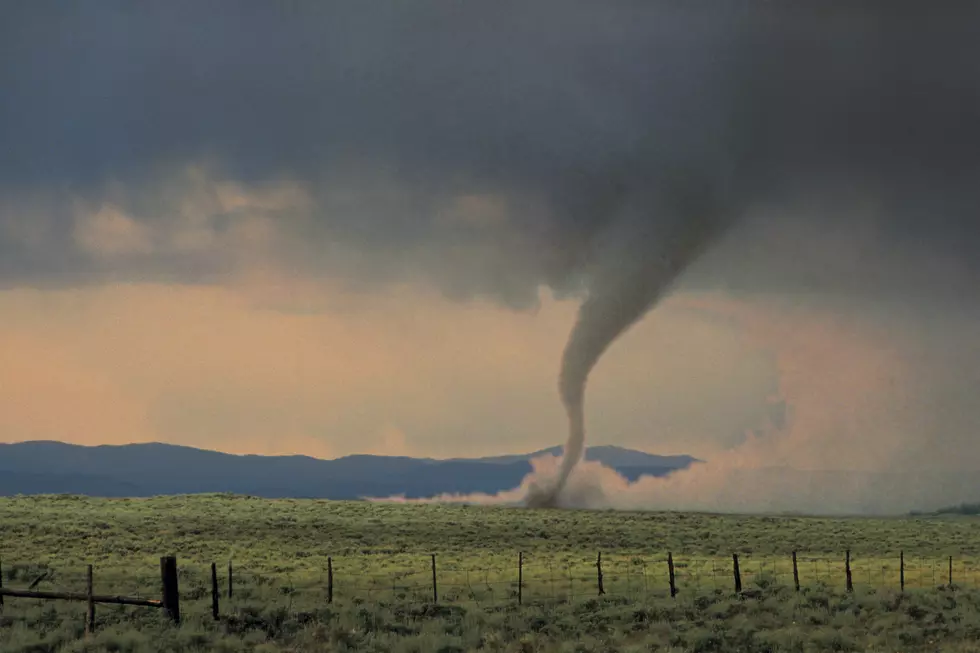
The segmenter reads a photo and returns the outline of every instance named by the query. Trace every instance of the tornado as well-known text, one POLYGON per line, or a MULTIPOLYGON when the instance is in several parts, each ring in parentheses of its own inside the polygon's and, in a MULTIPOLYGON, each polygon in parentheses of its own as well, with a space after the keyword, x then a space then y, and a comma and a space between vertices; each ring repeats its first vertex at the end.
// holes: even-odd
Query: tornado
POLYGON ((671 188, 655 197, 628 208, 620 219, 614 221, 605 241, 601 242, 591 283, 563 352, 558 387, 568 420, 568 435, 557 477, 531 483, 525 502, 530 507, 557 507, 571 473, 582 457, 585 445, 585 391, 589 375, 604 353, 617 339, 668 295, 678 278, 716 242, 734 222, 735 208, 716 191, 684 183, 681 188, 671 188))

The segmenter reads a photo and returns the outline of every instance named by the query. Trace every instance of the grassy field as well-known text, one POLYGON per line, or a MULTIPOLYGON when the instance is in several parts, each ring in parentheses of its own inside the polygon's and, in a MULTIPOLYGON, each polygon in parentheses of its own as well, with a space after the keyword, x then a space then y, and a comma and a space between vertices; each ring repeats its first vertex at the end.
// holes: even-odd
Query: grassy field
POLYGON ((84 604, 7 598, 0 620, 0 651, 466 651, 608 651, 683 650, 706 651, 918 650, 980 650, 973 642, 980 638, 980 519, 954 516, 883 519, 840 519, 502 509, 200 496, 125 500, 49 497, 0 499, 0 556, 4 586, 24 588, 43 575, 38 590, 83 591, 85 565, 95 565, 95 592, 160 598, 159 557, 178 556, 184 624, 172 628, 158 609, 98 606, 96 636, 84 637, 84 604), (209 563, 219 563, 222 620, 211 620, 209 563), (744 596, 734 594, 731 554, 739 553, 744 596), (845 593, 844 550, 851 550, 854 594, 845 593), (669 598, 667 552, 673 555, 679 595, 669 598), (791 554, 798 550, 801 593, 794 592, 791 554), (906 556, 906 594, 899 595, 899 552, 906 556), (524 554, 522 605, 517 604, 518 554, 524 554), (334 570, 334 603, 327 604, 327 558, 334 570), (436 554, 439 603, 433 603, 431 554, 436 554), (596 556, 601 551, 604 595, 598 597, 596 556), (234 595, 226 598, 228 560, 234 565, 234 595), (952 555, 955 591, 946 587, 952 555))

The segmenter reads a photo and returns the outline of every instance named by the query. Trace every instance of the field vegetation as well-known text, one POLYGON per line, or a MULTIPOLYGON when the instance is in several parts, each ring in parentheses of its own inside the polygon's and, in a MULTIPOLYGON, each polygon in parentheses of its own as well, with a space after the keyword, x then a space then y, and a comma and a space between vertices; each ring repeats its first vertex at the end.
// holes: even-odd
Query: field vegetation
POLYGON ((0 651, 337 651, 672 651, 979 650, 980 624, 980 519, 962 515, 922 516, 888 519, 557 511, 206 496, 103 500, 77 497, 23 497, 0 499, 0 555, 3 586, 46 590, 83 591, 86 564, 95 565, 95 593, 160 598, 159 558, 176 554, 180 570, 182 626, 172 627, 161 610, 98 605, 95 636, 84 636, 85 604, 8 598, 0 615, 0 651), (220 621, 211 618, 210 563, 218 563, 222 591, 220 621), (854 592, 845 592, 844 551, 851 550, 854 592), (732 553, 738 553, 744 593, 733 591, 732 553), (678 596, 670 598, 667 559, 672 553, 678 596), (801 592, 795 592, 791 553, 798 551, 801 592), (899 555, 905 558, 906 592, 899 593, 899 555), (433 597, 431 555, 436 555, 438 602, 433 597), (599 596, 596 558, 601 551, 604 595, 599 596), (328 558, 333 571, 333 603, 327 603, 328 558), (518 555, 523 555, 523 584, 518 605, 518 555), (233 596, 227 597, 228 561, 233 565, 233 596), (953 563, 953 587, 948 583, 950 557, 953 563))

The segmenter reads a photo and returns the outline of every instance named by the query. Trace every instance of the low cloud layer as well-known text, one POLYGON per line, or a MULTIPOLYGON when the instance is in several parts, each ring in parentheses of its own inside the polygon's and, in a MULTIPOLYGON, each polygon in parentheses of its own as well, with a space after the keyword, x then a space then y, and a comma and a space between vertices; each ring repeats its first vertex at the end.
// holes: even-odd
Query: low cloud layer
POLYGON ((722 6, 619 2, 488 3, 449 7, 441 3, 301 4, 293 8, 252 2, 232 12, 220 4, 179 2, 140 9, 109 3, 83 9, 42 1, 3 7, 0 132, 6 155, 0 163, 0 283, 6 285, 71 284, 107 278, 193 281, 228 273, 236 248, 269 247, 270 233, 279 239, 276 264, 358 284, 421 278, 455 298, 489 297, 519 309, 535 305, 541 284, 569 293, 588 285, 597 243, 622 212, 661 187, 709 188, 733 213, 763 221, 753 256, 745 256, 745 243, 688 281, 711 287, 878 293, 899 286, 870 259, 858 270, 837 264, 837 250, 820 249, 803 262, 794 253, 814 232, 837 231, 844 241, 880 241, 938 259, 976 282, 978 133, 980 53, 972 31, 980 10, 968 3, 944 4, 925 17, 915 3, 862 0, 842 5, 753 1, 722 6))

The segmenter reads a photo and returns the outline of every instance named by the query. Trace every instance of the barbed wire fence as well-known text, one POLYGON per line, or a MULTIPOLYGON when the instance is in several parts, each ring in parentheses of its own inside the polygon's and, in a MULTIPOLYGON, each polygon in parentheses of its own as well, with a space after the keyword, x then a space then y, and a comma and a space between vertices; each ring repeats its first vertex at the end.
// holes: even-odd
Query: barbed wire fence
MULTIPOLYGON (((980 587, 980 560, 950 556, 852 556, 849 550, 838 556, 792 552, 787 555, 686 556, 682 554, 642 555, 603 551, 588 557, 578 554, 519 552, 478 563, 448 555, 403 556, 392 558, 376 554, 327 557, 322 566, 294 568, 287 565, 256 570, 232 561, 221 565, 184 560, 178 566, 180 601, 192 612, 205 612, 210 605, 218 619, 218 600, 225 615, 257 606, 287 614, 317 606, 338 603, 368 606, 423 606, 417 616, 430 614, 427 610, 469 605, 495 609, 597 600, 641 603, 666 599, 682 600, 708 595, 725 595, 747 599, 763 596, 767 591, 804 592, 817 588, 843 592, 892 590, 898 592, 980 587)), ((0 588, 37 588, 77 591, 83 575, 81 570, 62 569, 46 563, 11 564, 0 561, 0 588)), ((97 577, 101 590, 153 599, 160 596, 159 578, 150 567, 144 572, 113 572, 107 569, 97 577)), ((4 605, 0 592, 0 611, 9 614, 14 600, 4 605)))

